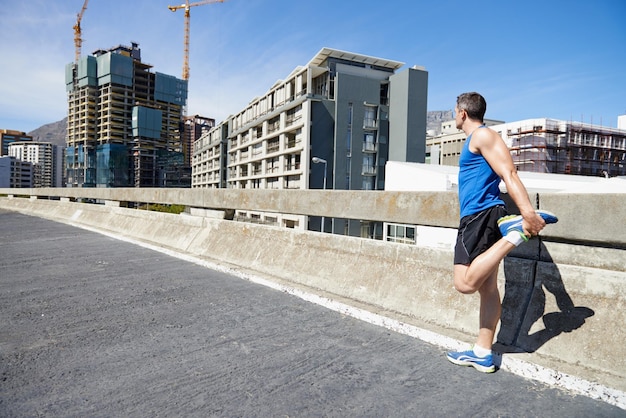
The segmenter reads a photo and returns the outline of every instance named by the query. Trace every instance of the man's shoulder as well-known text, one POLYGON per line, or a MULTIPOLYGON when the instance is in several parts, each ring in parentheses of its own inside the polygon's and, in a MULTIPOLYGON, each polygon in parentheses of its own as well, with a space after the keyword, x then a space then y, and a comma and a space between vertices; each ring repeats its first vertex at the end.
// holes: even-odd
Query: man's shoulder
POLYGON ((488 127, 482 127, 474 132, 472 136, 472 144, 474 148, 479 149, 485 147, 489 147, 493 145, 497 141, 502 141, 500 134, 494 130, 488 127))

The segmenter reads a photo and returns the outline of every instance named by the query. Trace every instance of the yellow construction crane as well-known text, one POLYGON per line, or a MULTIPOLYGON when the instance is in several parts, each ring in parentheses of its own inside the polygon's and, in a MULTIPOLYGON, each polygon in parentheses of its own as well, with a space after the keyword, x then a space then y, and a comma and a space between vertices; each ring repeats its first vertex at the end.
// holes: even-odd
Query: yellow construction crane
POLYGON ((82 36, 81 28, 80 24, 84 13, 87 7, 88 1, 89 0, 85 0, 81 11, 77 14, 77 18, 76 23, 73 27, 74 31, 75 55, 75 63, 79 60, 81 53, 82 39, 81 34, 82 36))
POLYGON ((209 0, 199 1, 194 3, 190 3, 186 0, 185 3, 178 6, 167 6, 173 13, 180 9, 185 9, 184 37, 184 52, 183 65, 182 80, 189 80, 189 45, 190 23, 190 8, 196 6, 213 3, 222 3, 226 0, 209 0))

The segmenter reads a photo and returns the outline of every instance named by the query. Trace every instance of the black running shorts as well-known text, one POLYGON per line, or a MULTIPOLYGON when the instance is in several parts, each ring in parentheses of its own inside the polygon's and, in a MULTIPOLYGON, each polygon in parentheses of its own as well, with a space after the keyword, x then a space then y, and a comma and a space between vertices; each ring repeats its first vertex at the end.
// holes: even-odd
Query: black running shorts
POLYGON ((478 256, 484 252, 502 237, 497 224, 498 219, 508 214, 506 208, 501 205, 493 206, 478 213, 466 216, 461 219, 455 249, 454 264, 469 265, 478 256))

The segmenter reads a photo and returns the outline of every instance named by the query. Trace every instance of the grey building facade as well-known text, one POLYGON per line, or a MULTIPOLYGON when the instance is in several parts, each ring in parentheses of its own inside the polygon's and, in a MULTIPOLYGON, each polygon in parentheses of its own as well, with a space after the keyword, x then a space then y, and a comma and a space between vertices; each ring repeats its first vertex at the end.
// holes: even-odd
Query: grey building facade
MULTIPOLYGON (((304 66, 297 67, 283 80, 277 81, 263 96, 253 99, 243 110, 228 118, 227 155, 227 188, 384 190, 385 164, 390 159, 423 163, 425 156, 427 84, 429 75, 423 68, 413 67, 396 73, 405 63, 327 48, 323 48, 304 66)), ((238 219, 248 218, 254 221, 301 229, 315 230, 355 236, 382 237, 382 226, 365 220, 326 219, 323 226, 321 218, 257 213, 237 213, 238 219)), ((194 148, 193 173, 206 166, 200 154, 208 134, 203 141, 199 140, 194 148)), ((208 180, 204 183, 196 177, 192 187, 211 187, 208 180)))

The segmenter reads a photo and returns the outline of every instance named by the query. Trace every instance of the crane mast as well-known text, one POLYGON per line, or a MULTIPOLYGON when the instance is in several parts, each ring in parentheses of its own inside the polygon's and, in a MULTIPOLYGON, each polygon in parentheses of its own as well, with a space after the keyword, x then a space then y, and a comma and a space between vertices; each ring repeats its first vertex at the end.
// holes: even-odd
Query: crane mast
POLYGON ((85 0, 83 6, 81 10, 77 15, 77 19, 75 25, 73 26, 74 32, 75 54, 75 62, 78 62, 81 54, 82 38, 81 25, 81 21, 89 0, 85 0))
POLYGON ((190 27, 190 9, 191 7, 203 5, 213 3, 222 3, 226 0, 209 0, 199 1, 194 3, 190 3, 186 0, 185 3, 177 6, 168 6, 169 10, 175 12, 180 9, 185 9, 184 18, 184 49, 182 75, 182 80, 189 80, 189 49, 190 27))

